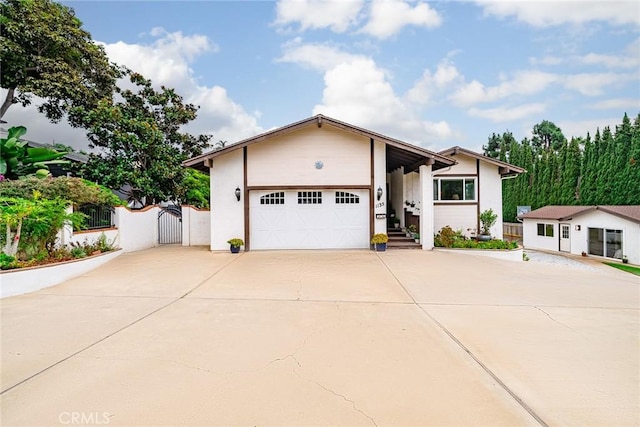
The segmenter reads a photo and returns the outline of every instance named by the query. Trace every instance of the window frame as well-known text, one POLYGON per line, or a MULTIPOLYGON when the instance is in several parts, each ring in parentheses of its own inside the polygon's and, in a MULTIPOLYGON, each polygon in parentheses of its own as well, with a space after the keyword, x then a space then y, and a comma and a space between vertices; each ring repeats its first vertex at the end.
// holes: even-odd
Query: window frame
POLYGON ((553 238, 555 234, 555 225, 552 223, 536 223, 537 227, 537 236, 542 237, 549 237, 553 238))
POLYGON ((433 179, 433 200, 436 201, 450 203, 477 203, 478 193, 477 184, 478 180, 477 176, 443 176, 433 179), (451 195, 451 198, 443 198, 442 191, 442 181, 461 181, 461 188, 459 198, 455 200, 451 195), (467 198, 467 186, 470 182, 473 184, 473 194, 472 198, 467 198))

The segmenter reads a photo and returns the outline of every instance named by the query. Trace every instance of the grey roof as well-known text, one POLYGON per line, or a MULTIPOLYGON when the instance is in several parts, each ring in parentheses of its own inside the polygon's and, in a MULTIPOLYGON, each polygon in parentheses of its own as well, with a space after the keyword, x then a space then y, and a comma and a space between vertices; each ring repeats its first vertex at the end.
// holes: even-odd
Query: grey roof
POLYGON ((455 146, 448 149, 440 151, 439 154, 451 157, 453 157, 458 154, 461 154, 493 164, 499 167, 500 176, 514 176, 526 172, 526 170, 522 168, 500 160, 457 146, 455 146))

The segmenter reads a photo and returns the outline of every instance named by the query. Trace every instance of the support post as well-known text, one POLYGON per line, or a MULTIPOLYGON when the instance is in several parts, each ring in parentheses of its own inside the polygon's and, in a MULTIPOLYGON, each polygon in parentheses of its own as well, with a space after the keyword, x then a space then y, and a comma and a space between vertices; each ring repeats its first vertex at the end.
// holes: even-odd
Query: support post
POLYGON ((422 165, 419 167, 420 183, 421 206, 420 213, 420 224, 421 228, 420 237, 423 250, 432 250, 434 246, 434 211, 433 186, 432 165, 422 165))

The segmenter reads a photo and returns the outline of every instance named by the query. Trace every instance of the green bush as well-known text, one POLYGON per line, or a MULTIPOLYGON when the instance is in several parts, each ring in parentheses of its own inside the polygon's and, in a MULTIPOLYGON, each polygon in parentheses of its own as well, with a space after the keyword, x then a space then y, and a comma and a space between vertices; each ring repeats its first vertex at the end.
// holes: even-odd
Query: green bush
POLYGON ((453 248, 476 249, 513 249, 517 248, 517 242, 512 242, 500 240, 479 241, 474 239, 467 239, 460 230, 454 231, 450 226, 445 226, 434 236, 434 246, 438 247, 453 248))
POLYGON ((227 241, 228 244, 233 247, 240 247, 244 245, 244 243, 242 239, 238 238, 233 238, 227 241))
POLYGON ((0 269, 4 270, 8 269, 15 268, 16 258, 14 257, 1 252, 0 255, 0 269))
POLYGON ((71 177, 63 177, 40 179, 33 177, 27 177, 21 179, 0 181, 0 193, 4 197, 8 197, 28 199, 34 199, 34 191, 43 198, 48 199, 59 199, 68 200, 76 208, 85 204, 92 204, 112 207, 124 204, 112 191, 105 187, 81 178, 71 177))

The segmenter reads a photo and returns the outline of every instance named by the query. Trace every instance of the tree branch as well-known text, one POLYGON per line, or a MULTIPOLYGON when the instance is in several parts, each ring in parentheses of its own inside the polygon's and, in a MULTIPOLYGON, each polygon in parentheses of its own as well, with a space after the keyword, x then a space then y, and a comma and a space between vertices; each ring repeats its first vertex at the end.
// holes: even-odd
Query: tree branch
POLYGON ((9 88, 6 96, 0 108, 0 119, 2 118, 8 109, 14 102, 14 98, 15 88, 9 88))

